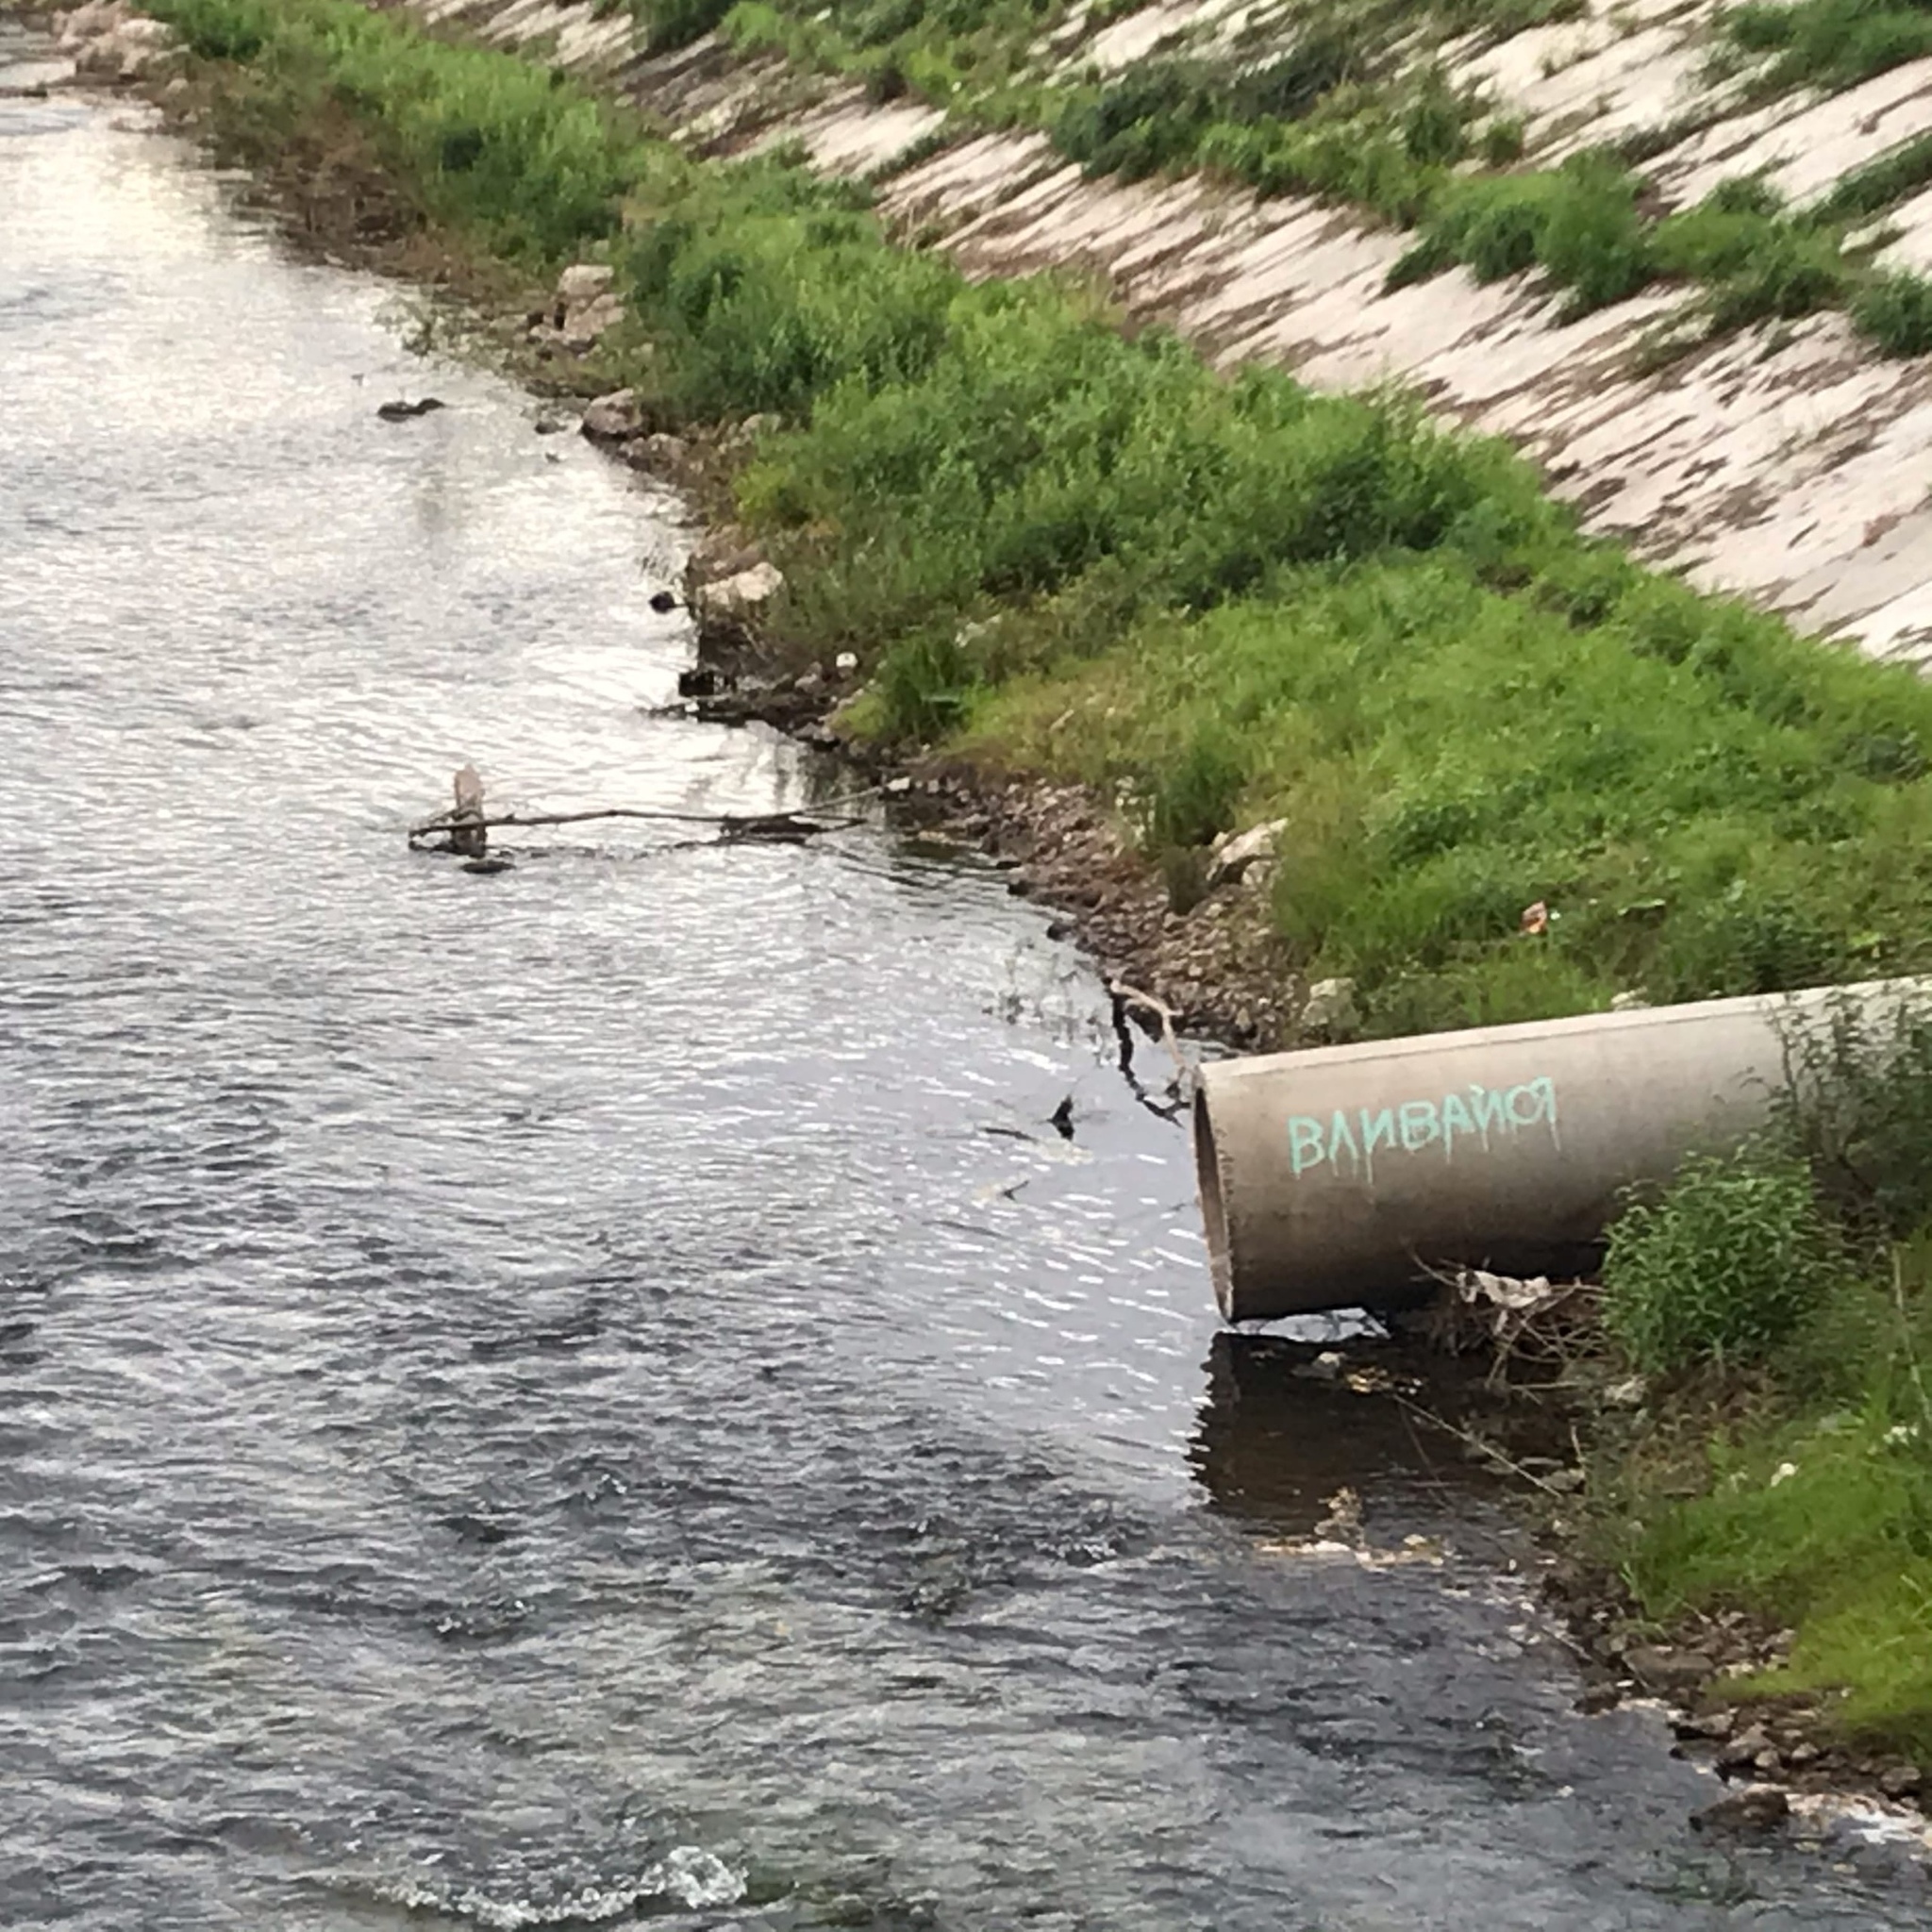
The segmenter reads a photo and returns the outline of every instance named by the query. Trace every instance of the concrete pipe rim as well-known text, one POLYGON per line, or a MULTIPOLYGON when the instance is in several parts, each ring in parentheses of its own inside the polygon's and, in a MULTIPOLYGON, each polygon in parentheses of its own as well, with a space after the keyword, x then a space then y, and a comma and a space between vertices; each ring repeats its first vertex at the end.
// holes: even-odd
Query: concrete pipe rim
POLYGON ((1219 1149, 1213 1127, 1210 1105, 1205 1084, 1197 1085, 1191 1107, 1192 1139, 1197 1183, 1211 1277, 1217 1305, 1224 1320, 1234 1321, 1234 1282, 1227 1224, 1222 1188, 1219 1149))

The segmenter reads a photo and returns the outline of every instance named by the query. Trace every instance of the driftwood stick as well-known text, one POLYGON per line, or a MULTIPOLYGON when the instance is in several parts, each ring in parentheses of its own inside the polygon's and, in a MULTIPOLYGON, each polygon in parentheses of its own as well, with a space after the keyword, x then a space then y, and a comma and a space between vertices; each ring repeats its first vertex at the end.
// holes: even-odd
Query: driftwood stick
POLYGON ((719 829, 726 838, 803 837, 852 827, 863 822, 856 817, 823 820, 805 819, 787 812, 761 814, 698 813, 663 809, 612 808, 558 813, 508 814, 474 818, 446 813, 408 828, 409 840, 445 832, 508 827, 553 826, 597 820, 613 819, 704 825, 719 829))
POLYGON ((1196 1070, 1180 1046, 1176 1034, 1174 1010, 1164 1002, 1116 978, 1108 982, 1108 990, 1118 1012, 1130 1007, 1158 1017, 1160 1026, 1162 1042, 1174 1062, 1176 1071, 1174 1091, 1182 1099, 1191 1096, 1196 1070))

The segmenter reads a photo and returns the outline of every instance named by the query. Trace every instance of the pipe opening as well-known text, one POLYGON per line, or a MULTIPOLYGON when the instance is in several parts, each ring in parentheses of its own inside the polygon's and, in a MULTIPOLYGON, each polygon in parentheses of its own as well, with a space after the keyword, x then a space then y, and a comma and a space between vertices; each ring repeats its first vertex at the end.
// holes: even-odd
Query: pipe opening
POLYGON ((1232 1321, 1233 1284, 1227 1224, 1221 1181, 1220 1156, 1212 1125, 1211 1111, 1204 1085, 1197 1085, 1191 1107, 1192 1136, 1197 1182, 1211 1276, 1217 1303, 1224 1318, 1232 1321))

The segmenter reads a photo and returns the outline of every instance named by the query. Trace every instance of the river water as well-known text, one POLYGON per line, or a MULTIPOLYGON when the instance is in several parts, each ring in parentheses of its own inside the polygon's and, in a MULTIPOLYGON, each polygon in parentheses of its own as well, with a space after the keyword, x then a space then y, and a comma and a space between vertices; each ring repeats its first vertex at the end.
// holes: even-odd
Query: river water
MULTIPOLYGON (((193 155, 109 103, 0 100, 0 1924, 113 1928, 577 1925, 1243 1928, 1903 1926, 1928 1923, 1916 1870, 1786 1843, 1731 1855, 1686 1828, 1712 1790, 1645 1712, 1582 1718, 1565 1655, 1501 1565, 1493 1507, 1364 1398, 1284 1376, 1215 1337, 1182 1131, 1136 1101, 1091 974, 990 867, 923 849, 878 824, 807 848, 683 845, 653 827, 570 827, 494 878, 407 852, 401 831, 473 758, 501 804, 764 810, 822 793, 828 777, 769 736, 658 717, 690 641, 647 598, 676 565, 675 512, 490 377, 406 353, 396 291, 288 257, 193 155), (1362 1491, 1372 1541, 1435 1538, 1442 1558, 1375 1566, 1295 1548, 1344 1475, 1362 1491), (376 404, 431 389, 449 408, 391 425, 376 404)), ((47 73, 24 34, 0 26, 0 85, 47 73)))

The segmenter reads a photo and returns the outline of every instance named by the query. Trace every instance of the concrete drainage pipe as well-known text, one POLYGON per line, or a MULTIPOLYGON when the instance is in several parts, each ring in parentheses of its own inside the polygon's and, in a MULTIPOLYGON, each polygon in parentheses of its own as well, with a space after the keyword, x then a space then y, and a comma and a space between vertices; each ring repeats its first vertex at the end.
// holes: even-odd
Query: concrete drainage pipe
POLYGON ((1793 1043, 1828 1026, 1837 1009, 1866 1024, 1893 1025, 1902 1008, 1932 1000, 1932 981, 1905 980, 1585 1016, 1208 1063, 1202 1068, 1192 1112, 1196 1162, 1217 1302, 1228 1321, 1265 1319, 1341 1307, 1397 1307, 1427 1298, 1429 1267, 1465 1264, 1514 1274, 1581 1273, 1594 1265, 1603 1230, 1624 1189, 1665 1177, 1695 1147, 1727 1148, 1763 1125, 1791 1077, 1793 1043))

